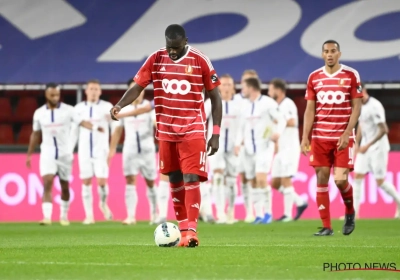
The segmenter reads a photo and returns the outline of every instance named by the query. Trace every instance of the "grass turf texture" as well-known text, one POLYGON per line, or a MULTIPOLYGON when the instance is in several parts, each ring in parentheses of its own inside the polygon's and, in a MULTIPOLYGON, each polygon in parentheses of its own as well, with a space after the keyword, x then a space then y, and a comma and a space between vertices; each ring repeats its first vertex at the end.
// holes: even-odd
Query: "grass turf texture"
POLYGON ((119 223, 99 223, 89 226, 74 224, 68 227, 62 227, 55 222, 52 226, 42 227, 36 224, 0 224, 0 279, 36 279, 40 280, 77 279, 171 279, 175 280, 182 279, 400 279, 400 273, 381 271, 365 271, 323 272, 323 262, 337 263, 344 262, 395 262, 397 269, 400 269, 400 220, 362 220, 357 222, 355 231, 349 236, 343 236, 340 231, 343 221, 333 221, 335 235, 330 237, 312 237, 320 223, 319 221, 301 221, 290 223, 275 223, 268 225, 251 225, 240 223, 233 225, 217 225, 199 224, 200 248, 161 248, 154 246, 153 235, 155 227, 143 223, 133 226, 123 226, 119 223))

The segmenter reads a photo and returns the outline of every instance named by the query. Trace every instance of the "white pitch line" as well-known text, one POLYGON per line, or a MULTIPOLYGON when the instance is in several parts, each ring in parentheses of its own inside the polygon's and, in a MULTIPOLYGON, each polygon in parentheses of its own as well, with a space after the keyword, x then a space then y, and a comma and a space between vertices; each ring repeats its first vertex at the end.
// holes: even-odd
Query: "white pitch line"
MULTIPOLYGON (((163 263, 154 264, 148 263, 145 265, 137 263, 108 263, 86 262, 68 262, 46 261, 39 262, 21 261, 0 261, 0 265, 3 264, 27 265, 56 265, 65 266, 63 265, 70 266, 130 266, 134 267, 139 266, 141 267, 146 266, 153 266, 160 267, 164 266, 163 263)), ((223 264, 213 265, 211 264, 207 267, 214 267, 212 266, 219 267, 256 267, 252 264, 245 265, 247 264, 223 264)), ((295 266, 298 268, 321 268, 321 266, 295 266)), ((258 265, 266 268, 270 267, 271 268, 277 266, 266 266, 263 264, 258 265)), ((187 266, 197 267, 198 265, 194 264, 190 265, 184 264, 187 266)), ((170 264, 164 264, 167 266, 170 264)))

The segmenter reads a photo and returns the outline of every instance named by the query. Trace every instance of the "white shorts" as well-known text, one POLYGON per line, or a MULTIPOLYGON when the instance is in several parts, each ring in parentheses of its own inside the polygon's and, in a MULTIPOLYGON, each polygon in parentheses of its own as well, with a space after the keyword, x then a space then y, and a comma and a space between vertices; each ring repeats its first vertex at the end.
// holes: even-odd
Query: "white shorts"
POLYGON ((61 180, 65 181, 69 181, 72 171, 73 156, 69 155, 69 156, 62 157, 56 160, 57 159, 41 156, 40 157, 40 174, 42 177, 46 175, 58 175, 61 180))
POLYGON ((244 163, 245 159, 245 150, 244 146, 241 146, 240 149, 239 153, 237 166, 236 169, 237 173, 242 174, 240 173, 245 173, 245 167, 244 163))
POLYGON ((235 156, 233 152, 227 153, 226 154, 223 150, 219 150, 217 153, 210 157, 209 158, 210 169, 213 171, 217 169, 221 169, 225 171, 225 175, 236 176, 237 174, 237 165, 238 157, 235 156))
POLYGON ((101 158, 103 159, 95 158, 86 158, 81 157, 83 158, 79 158, 80 178, 83 179, 89 179, 94 177, 99 178, 108 178, 109 171, 109 167, 107 162, 107 158, 101 158))
POLYGON ((271 174, 272 178, 284 178, 291 177, 296 175, 298 170, 300 157, 300 151, 286 151, 284 152, 278 152, 275 156, 274 160, 273 161, 271 174))
POLYGON ((269 173, 271 169, 273 159, 274 151, 274 144, 269 144, 267 149, 261 150, 256 152, 256 154, 250 155, 246 153, 245 152, 244 161, 245 176, 247 180, 250 180, 255 178, 257 173, 269 173))
POLYGON ((151 152, 152 153, 140 153, 142 154, 134 153, 123 153, 123 168, 124 176, 134 175, 136 176, 140 172, 143 177, 148 180, 155 180, 156 176, 156 162, 155 153, 151 152))
POLYGON ((357 153, 354 168, 354 173, 359 174, 366 174, 370 172, 374 175, 375 179, 384 179, 386 176, 388 161, 388 152, 383 149, 379 149, 375 150, 368 150, 365 154, 357 153))

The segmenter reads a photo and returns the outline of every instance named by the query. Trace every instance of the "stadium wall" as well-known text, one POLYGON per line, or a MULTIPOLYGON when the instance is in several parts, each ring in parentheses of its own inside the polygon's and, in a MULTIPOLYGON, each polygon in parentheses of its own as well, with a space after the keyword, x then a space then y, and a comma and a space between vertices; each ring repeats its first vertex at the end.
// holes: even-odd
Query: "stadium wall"
MULTIPOLYGON (((10 153, 8 154, 0 154, 0 222, 38 221, 42 218, 41 207, 41 199, 43 188, 39 172, 39 154, 35 154, 32 159, 32 169, 30 170, 25 167, 26 156, 24 154, 10 153)), ((361 218, 393 218, 395 211, 395 203, 382 190, 378 189, 373 176, 367 176, 365 183, 365 192, 363 196, 360 214, 361 218)), ((310 206, 305 212, 303 217, 309 219, 319 218, 315 200, 316 177, 313 170, 308 164, 308 159, 301 155, 300 169, 294 179, 294 184, 298 193, 308 199, 310 206)), ((125 182, 122 172, 122 159, 121 154, 117 154, 112 161, 109 180, 110 194, 109 198, 110 206, 116 220, 121 220, 125 218, 124 192, 125 182)), ((77 155, 75 155, 73 173, 70 180, 71 185, 71 203, 69 218, 74 221, 84 220, 84 213, 81 198, 81 182, 79 175, 77 155)), ((387 180, 393 183, 400 193, 400 152, 390 152, 387 180)), ((143 179, 139 178, 137 183, 139 199, 137 210, 137 220, 149 220, 149 210, 145 190, 145 184, 143 179)), ((344 208, 340 195, 331 177, 330 184, 331 214, 334 219, 343 215, 344 208)), ((273 213, 275 218, 280 217, 283 210, 281 194, 274 190, 273 199, 273 213)), ((58 220, 59 214, 60 190, 59 184, 56 179, 54 191, 54 204, 53 219, 58 220)), ((243 219, 244 215, 243 198, 240 191, 236 201, 236 218, 243 219)), ((95 220, 101 220, 102 216, 99 209, 95 206, 95 220)), ((174 219, 172 205, 170 201, 168 218, 174 219)), ((97 189, 93 188, 95 205, 97 205, 97 189)), ((352 175, 349 181, 352 182, 352 175)))

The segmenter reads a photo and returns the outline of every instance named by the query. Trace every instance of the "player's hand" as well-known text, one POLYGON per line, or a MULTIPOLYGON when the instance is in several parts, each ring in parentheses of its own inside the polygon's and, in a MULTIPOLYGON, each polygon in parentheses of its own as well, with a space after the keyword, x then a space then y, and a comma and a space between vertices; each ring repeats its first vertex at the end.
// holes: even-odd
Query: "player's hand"
POLYGON ((359 147, 357 151, 359 153, 364 154, 369 149, 369 145, 365 145, 360 147, 359 147))
POLYGON ((301 150, 304 155, 307 156, 309 151, 310 151, 310 142, 308 138, 303 138, 301 144, 301 150))
POLYGON ((274 153, 277 154, 279 150, 278 142, 276 142, 274 148, 274 153))
POLYGON ((234 148, 234 152, 235 156, 239 156, 240 151, 241 147, 239 146, 235 146, 234 148))
POLYGON ((103 127, 98 127, 97 130, 98 132, 102 132, 103 133, 105 131, 103 127))
POLYGON ((116 121, 118 121, 118 120, 117 116, 120 111, 121 111, 121 107, 119 105, 115 105, 113 108, 112 107, 110 111, 111 119, 112 119, 116 121))
POLYGON ((27 168, 29 168, 30 170, 31 166, 31 156, 27 156, 26 163, 27 168))
POLYGON ((214 133, 208 142, 207 147, 207 152, 209 152, 208 156, 212 156, 213 155, 218 151, 219 147, 219 135, 214 133))
POLYGON ((349 134, 350 133, 344 132, 339 139, 337 144, 338 148, 339 151, 343 150, 348 146, 349 142, 349 134))
POLYGON ((279 133, 274 133, 271 137, 270 139, 275 143, 277 143, 279 139, 280 136, 279 133))

